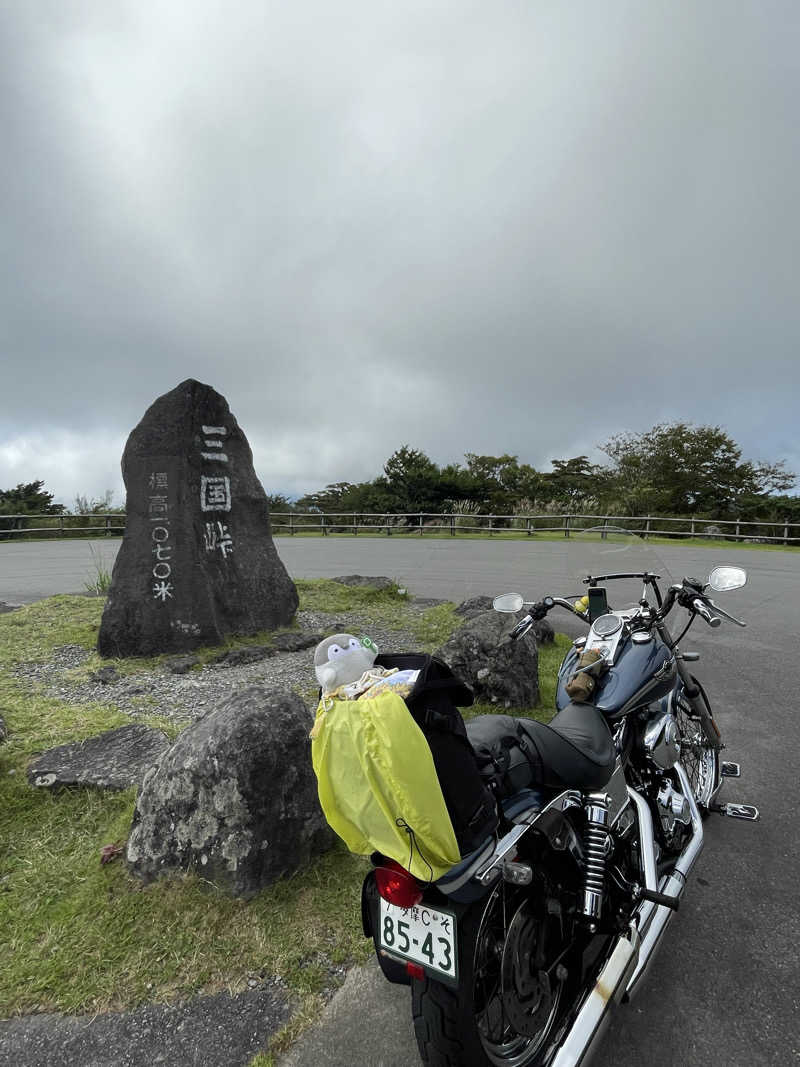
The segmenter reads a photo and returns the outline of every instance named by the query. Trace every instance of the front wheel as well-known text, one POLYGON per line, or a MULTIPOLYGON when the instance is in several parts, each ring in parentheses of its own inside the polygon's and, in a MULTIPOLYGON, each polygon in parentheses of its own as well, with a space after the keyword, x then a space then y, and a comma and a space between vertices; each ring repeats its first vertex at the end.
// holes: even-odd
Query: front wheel
POLYGON ((473 906, 461 919, 460 939, 462 970, 459 989, 454 989, 429 978, 412 982, 412 1008, 416 1038, 423 1063, 437 1067, 536 1067, 544 1062, 556 1036, 563 1011, 568 972, 562 962, 568 942, 560 907, 554 899, 548 900, 542 886, 521 890, 501 882, 486 899, 473 906))
MULTIPOLYGON (((680 760, 689 780, 695 799, 702 816, 708 815, 711 804, 719 788, 721 771, 719 751, 712 746, 705 735, 700 719, 683 693, 681 691, 675 702, 675 718, 679 729, 681 753, 680 760)), ((701 689, 701 698, 710 710, 705 692, 701 689)))

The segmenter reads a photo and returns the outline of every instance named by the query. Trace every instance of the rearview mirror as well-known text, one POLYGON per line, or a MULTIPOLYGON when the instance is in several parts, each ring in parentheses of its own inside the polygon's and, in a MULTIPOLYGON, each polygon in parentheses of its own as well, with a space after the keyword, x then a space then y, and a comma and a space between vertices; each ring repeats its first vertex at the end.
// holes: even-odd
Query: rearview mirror
POLYGON ((747 577, 746 572, 743 568, 732 566, 721 566, 713 569, 708 578, 708 584, 717 592, 733 590, 741 587, 746 584, 747 577))
POLYGON ((507 593, 496 597, 493 602, 493 609, 498 612, 507 613, 516 613, 523 607, 524 601, 522 595, 517 593, 507 593))

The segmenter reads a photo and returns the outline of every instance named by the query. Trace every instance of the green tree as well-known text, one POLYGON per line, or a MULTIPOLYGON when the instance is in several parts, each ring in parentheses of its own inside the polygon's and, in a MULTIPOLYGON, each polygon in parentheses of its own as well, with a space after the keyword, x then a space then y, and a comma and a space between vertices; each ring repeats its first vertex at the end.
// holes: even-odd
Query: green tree
POLYGON ((764 499, 771 490, 791 488, 795 481, 794 475, 787 471, 783 461, 769 464, 743 461, 741 447, 719 426, 696 426, 682 421, 657 425, 643 433, 622 433, 600 446, 613 462, 609 471, 609 491, 626 513, 700 514, 722 518, 736 511, 741 502, 757 497, 764 499))
POLYGON ((20 483, 14 489, 0 490, 0 514, 10 515, 15 514, 42 514, 57 515, 64 512, 64 505, 52 503, 54 494, 47 492, 44 488, 44 480, 40 480, 30 483, 20 483))
POLYGON ((389 457, 383 468, 385 476, 377 479, 375 485, 384 492, 391 503, 387 510, 398 512, 433 512, 440 510, 447 495, 438 466, 422 451, 404 445, 389 457))
POLYGON ((581 455, 567 459, 557 459, 552 461, 553 470, 543 475, 543 490, 550 502, 569 512, 585 511, 598 506, 598 502, 605 492, 607 481, 607 474, 601 466, 590 463, 587 456, 581 455))

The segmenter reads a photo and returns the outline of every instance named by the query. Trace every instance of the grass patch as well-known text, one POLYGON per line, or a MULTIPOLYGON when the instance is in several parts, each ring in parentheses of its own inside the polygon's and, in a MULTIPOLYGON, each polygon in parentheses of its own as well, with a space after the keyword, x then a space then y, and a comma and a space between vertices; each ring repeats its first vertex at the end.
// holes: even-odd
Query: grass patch
POLYGON ((331 613, 342 612, 360 612, 376 620, 385 618, 388 614, 395 618, 398 610, 402 610, 404 600, 398 593, 397 583, 381 590, 367 586, 350 586, 328 579, 306 580, 295 580, 300 599, 300 610, 319 611, 331 613))
MULTIPOLYGON (((366 961, 373 948, 360 934, 360 886, 369 861, 336 848, 309 867, 267 889, 250 901, 232 900, 196 875, 178 876, 144 887, 129 875, 123 861, 100 865, 101 848, 127 838, 136 793, 80 790, 51 794, 28 787, 25 771, 32 754, 54 745, 83 739, 131 720, 113 707, 99 704, 72 706, 13 673, 13 666, 28 661, 47 662, 58 647, 69 643, 93 651, 104 601, 93 598, 58 596, 0 617, 0 709, 9 730, 9 741, 0 747, 0 925, 6 950, 0 976, 0 1016, 39 1011, 89 1013, 129 1008, 146 1001, 164 1002, 200 991, 244 990, 251 976, 280 976, 299 1009, 252 1067, 267 1067, 317 1014, 335 967, 366 961)), ((461 621, 450 603, 416 611, 394 588, 382 591, 323 581, 298 582, 302 609, 357 613, 414 632, 424 650, 437 648, 461 621)), ((556 645, 540 648, 540 682, 545 706, 535 715, 550 717, 556 665, 569 641, 558 637, 556 645)), ((95 653, 81 672, 110 662, 123 673, 156 666, 161 658, 101 661, 95 653)), ((230 645, 268 642, 270 634, 230 640, 230 645)), ((180 728, 153 716, 150 721, 175 737, 180 728)), ((200 651, 201 658, 219 654, 217 648, 200 651)))
MULTIPOLYGON (((656 546, 661 545, 673 547, 681 546, 729 551, 738 549, 767 551, 800 552, 800 547, 797 543, 785 545, 781 542, 775 543, 748 543, 718 538, 682 536, 666 537, 651 535, 643 543, 656 546)), ((532 531, 530 535, 524 530, 504 529, 482 532, 466 532, 457 529, 456 540, 534 541, 563 543, 565 539, 563 532, 532 531)), ((447 527, 424 528, 422 536, 416 527, 401 533, 394 529, 392 535, 409 539, 453 539, 447 527)), ((359 529, 359 537, 386 539, 386 534, 359 529)), ((344 538, 353 538, 353 533, 328 533, 327 537, 344 538)), ((323 536, 318 532, 311 531, 293 535, 310 538, 323 536)), ((273 532, 275 538, 290 537, 288 533, 273 532)))

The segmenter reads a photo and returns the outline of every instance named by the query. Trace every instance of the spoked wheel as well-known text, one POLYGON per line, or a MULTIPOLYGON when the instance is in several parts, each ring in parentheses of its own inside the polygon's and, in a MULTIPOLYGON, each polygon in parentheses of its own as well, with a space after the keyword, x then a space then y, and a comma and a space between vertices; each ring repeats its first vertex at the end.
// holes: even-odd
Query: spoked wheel
POLYGON ((720 767, 719 752, 711 746, 703 731, 701 723, 684 697, 680 697, 675 703, 675 718, 679 727, 681 752, 680 761, 687 775, 697 804, 702 814, 706 814, 720 782, 720 767))
POLYGON ((557 1033, 568 973, 566 966, 561 962, 568 944, 558 906, 548 907, 543 894, 499 884, 486 899, 478 904, 461 919, 461 957, 463 969, 458 991, 430 979, 412 983, 414 1025, 422 1061, 437 1067, 532 1067, 542 1063, 557 1033))

